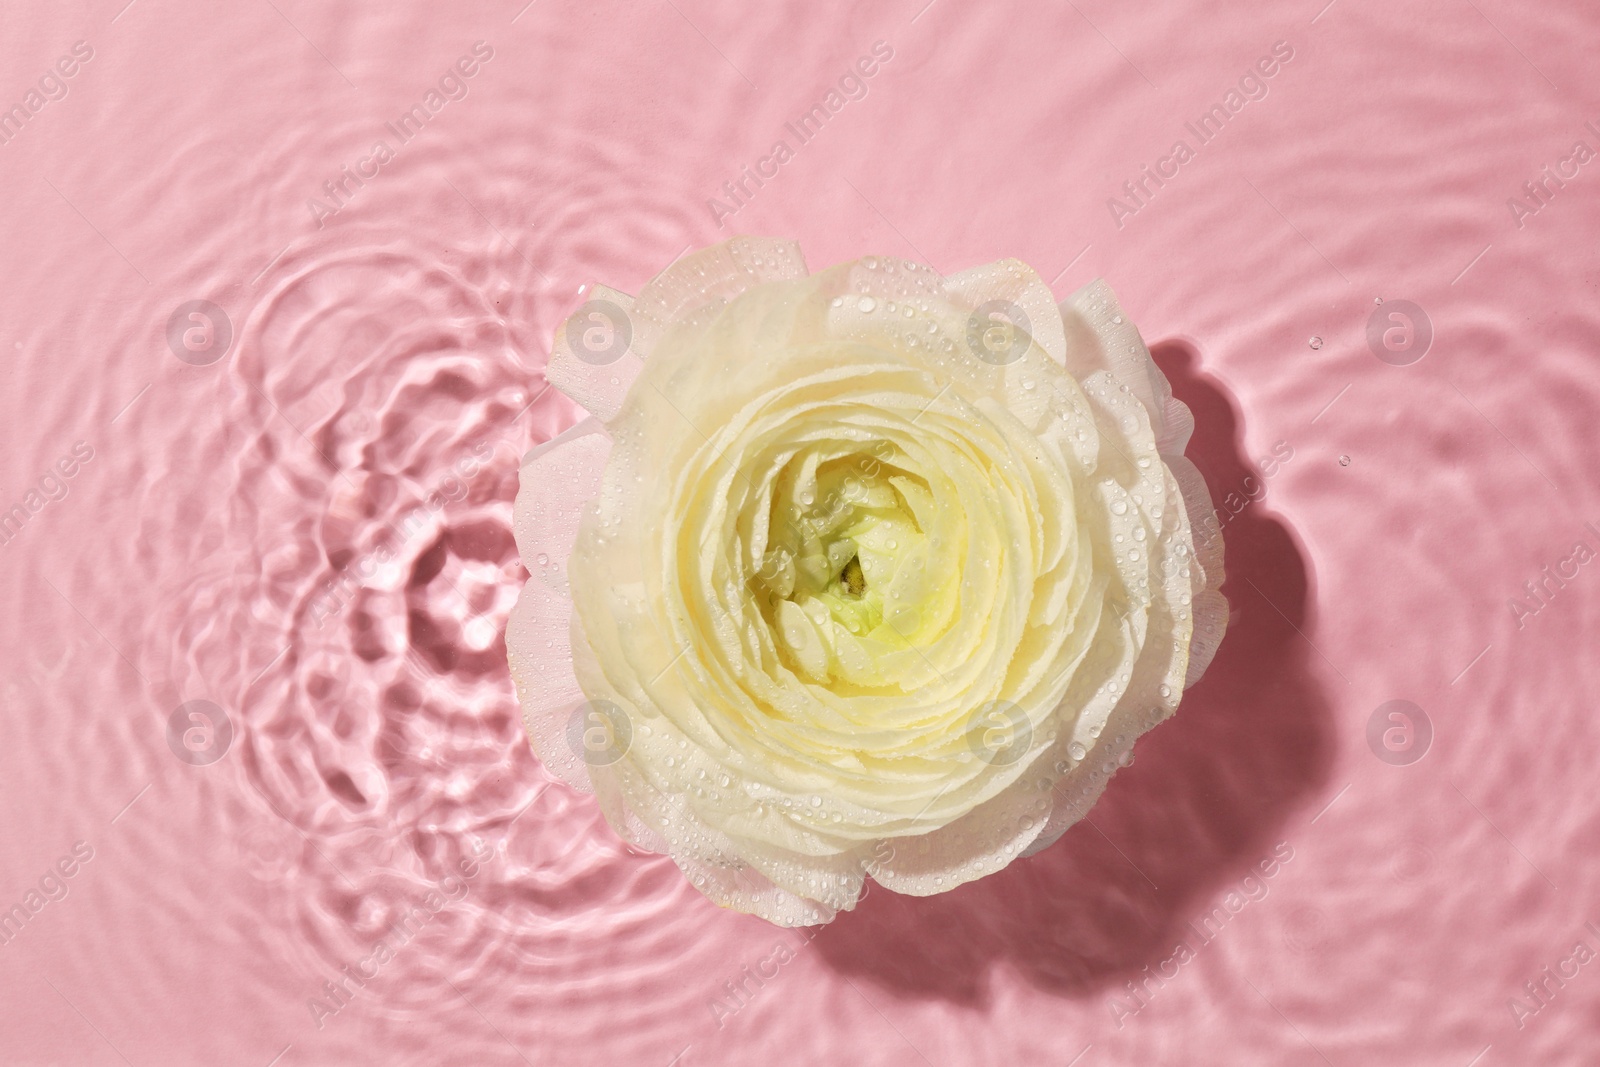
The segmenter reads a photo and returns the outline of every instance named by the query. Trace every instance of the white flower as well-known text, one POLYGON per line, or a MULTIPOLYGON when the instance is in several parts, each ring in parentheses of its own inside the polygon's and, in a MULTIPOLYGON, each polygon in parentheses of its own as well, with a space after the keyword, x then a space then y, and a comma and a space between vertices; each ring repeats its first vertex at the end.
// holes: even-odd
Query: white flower
POLYGON ((894 891, 922 895, 949 890, 1046 846, 1086 812, 1140 734, 1168 716, 1211 658, 1225 626, 1220 539, 1204 482, 1182 454, 1193 424, 1104 283, 1094 282, 1058 306, 1036 273, 1013 259, 946 278, 913 263, 870 257, 810 276, 793 242, 740 238, 678 260, 634 298, 600 287, 557 334, 547 376, 593 415, 525 458, 514 527, 530 579, 507 629, 510 660, 531 741, 550 770, 575 788, 593 792, 615 832, 642 849, 667 853, 712 901, 786 925, 822 923, 856 903, 867 875, 894 891))

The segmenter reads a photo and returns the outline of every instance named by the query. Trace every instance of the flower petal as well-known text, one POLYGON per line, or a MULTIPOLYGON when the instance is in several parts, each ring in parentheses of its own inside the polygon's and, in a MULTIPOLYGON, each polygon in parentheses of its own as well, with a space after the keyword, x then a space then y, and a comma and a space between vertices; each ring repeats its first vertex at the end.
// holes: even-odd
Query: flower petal
MULTIPOLYGON (((1103 279, 1096 279, 1076 291, 1060 304, 1067 342, 1065 367, 1081 382, 1098 370, 1109 371, 1134 394, 1147 410, 1156 439, 1160 443, 1167 433, 1168 401, 1171 397, 1170 385, 1152 359, 1136 327, 1128 320, 1110 287, 1103 279)), ((1161 451, 1182 453, 1182 443, 1175 448, 1163 447, 1161 451)))
POLYGON ((595 286, 586 301, 557 329, 546 371, 547 380, 597 418, 607 423, 615 417, 642 366, 641 348, 634 317, 635 298, 603 286, 595 286))
POLYGON ((571 666, 570 625, 573 605, 565 591, 553 589, 532 579, 523 588, 507 622, 506 641, 510 670, 523 714, 525 729, 537 755, 551 773, 580 792, 595 792, 585 765, 577 756, 567 734, 574 714, 586 700, 571 666))
POLYGON ((636 342, 640 352, 649 355, 669 328, 700 326, 728 302, 752 288, 766 282, 805 277, 809 273, 797 241, 743 236, 685 255, 666 268, 641 290, 634 308, 636 342))
POLYGON ((521 465, 519 488, 513 511, 513 532, 523 564, 534 578, 564 593, 568 591, 566 565, 576 539, 585 503, 599 494, 604 470, 613 445, 610 436, 599 419, 590 417, 526 453, 521 465))
POLYGON ((1026 332, 1059 364, 1064 364, 1067 354, 1067 343, 1062 322, 1062 315, 1048 286, 1032 268, 1016 259, 1009 259, 969 269, 944 278, 944 288, 958 306, 973 312, 993 301, 1007 302, 1019 308, 1027 318, 1026 332))
POLYGON ((570 624, 573 611, 565 569, 578 531, 584 502, 598 493, 612 441, 597 418, 588 418, 533 449, 523 459, 512 528, 523 563, 532 576, 523 589, 506 625, 508 658, 530 740, 549 770, 570 785, 585 792, 594 791, 585 768, 566 735, 573 713, 585 699, 573 670, 570 624))

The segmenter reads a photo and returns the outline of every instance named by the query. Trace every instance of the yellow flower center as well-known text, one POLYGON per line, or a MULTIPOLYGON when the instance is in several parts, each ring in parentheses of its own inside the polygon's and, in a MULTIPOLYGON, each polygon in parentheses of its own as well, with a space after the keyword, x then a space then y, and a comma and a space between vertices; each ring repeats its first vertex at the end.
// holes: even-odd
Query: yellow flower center
POLYGON ((899 451, 884 441, 871 448, 844 453, 819 446, 799 452, 780 470, 772 491, 767 548, 754 582, 764 593, 761 608, 785 664, 810 681, 825 684, 841 680, 860 687, 892 684, 878 658, 923 642, 947 623, 955 594, 934 576, 938 545, 930 535, 934 509, 928 482, 907 470, 899 451))

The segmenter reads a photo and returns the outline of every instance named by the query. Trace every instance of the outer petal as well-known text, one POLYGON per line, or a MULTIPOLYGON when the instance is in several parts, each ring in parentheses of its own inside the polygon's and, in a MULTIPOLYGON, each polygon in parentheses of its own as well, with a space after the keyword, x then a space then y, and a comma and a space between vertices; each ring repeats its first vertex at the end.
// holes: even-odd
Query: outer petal
POLYGON ((636 346, 648 356, 669 329, 702 326, 732 299, 761 283, 803 277, 809 273, 797 241, 776 238, 736 237, 726 242, 685 255, 666 268, 641 290, 634 308, 636 346))
POLYGON ((581 307, 557 331, 546 375, 549 381, 599 419, 608 423, 615 417, 648 356, 669 328, 688 326, 707 319, 730 300, 759 283, 807 275, 798 243, 786 239, 740 237, 680 258, 647 284, 636 298, 604 286, 596 286, 581 307))
POLYGON ((1096 279, 1070 295, 1059 307, 1067 338, 1066 368, 1081 382, 1100 369, 1112 373, 1147 409, 1160 452, 1181 455, 1194 422, 1184 406, 1172 398, 1170 385, 1152 359, 1136 327, 1126 318, 1112 290, 1103 279, 1096 279))
POLYGON ((612 442, 598 421, 591 417, 529 452, 523 461, 519 491, 514 508, 514 532, 522 559, 531 574, 507 623, 508 660, 531 743, 550 771, 580 791, 593 792, 586 766, 577 758, 566 733, 574 711, 585 699, 573 670, 570 625, 572 610, 565 569, 575 539, 584 502, 597 494, 612 442))
MULTIPOLYGON (((1136 328, 1127 320, 1108 285, 1096 279, 1060 305, 1069 340, 1068 368, 1083 381, 1098 373, 1110 373, 1145 407, 1161 458, 1171 475, 1165 498, 1180 505, 1189 530, 1180 547, 1177 576, 1189 587, 1188 620, 1173 620, 1189 632, 1180 687, 1192 686, 1209 666, 1227 626, 1228 604, 1219 591, 1223 580, 1223 545, 1211 496, 1196 466, 1182 454, 1194 427, 1193 418, 1186 405, 1172 396, 1169 383, 1150 355, 1136 328)), ((1101 728, 1105 739, 1057 783, 1055 803, 1046 827, 1025 854, 1031 855, 1050 845, 1088 812, 1120 765, 1130 756, 1133 740, 1164 718, 1159 710, 1174 681, 1169 670, 1158 694, 1129 692, 1101 728)))
POLYGON ((518 494, 514 505, 513 532, 524 565, 534 578, 560 591, 567 592, 566 564, 576 539, 585 503, 599 494, 604 470, 613 445, 610 436, 598 419, 590 417, 528 452, 522 461, 518 494))
POLYGON ((597 418, 607 423, 613 419, 642 367, 642 348, 634 327, 634 298, 603 286, 595 286, 585 303, 557 330, 545 376, 549 381, 597 418))
POLYGON ((1152 358, 1136 327, 1127 319, 1110 287, 1099 278, 1070 295, 1060 306, 1069 341, 1067 368, 1081 381, 1097 370, 1109 370, 1148 410, 1158 449, 1177 481, 1188 514, 1195 553, 1192 594, 1194 623, 1185 687, 1195 684, 1208 666, 1226 630, 1229 606, 1219 590, 1224 580, 1223 543, 1210 494, 1196 467, 1183 454, 1195 425, 1188 407, 1172 396, 1170 384, 1152 358))
POLYGON ((1027 332, 1058 364, 1066 363, 1067 343, 1061 316, 1049 288, 1032 268, 1016 259, 1008 259, 966 270, 944 279, 945 289, 960 307, 975 310, 992 301, 1009 302, 1022 310, 1028 321, 1027 332))

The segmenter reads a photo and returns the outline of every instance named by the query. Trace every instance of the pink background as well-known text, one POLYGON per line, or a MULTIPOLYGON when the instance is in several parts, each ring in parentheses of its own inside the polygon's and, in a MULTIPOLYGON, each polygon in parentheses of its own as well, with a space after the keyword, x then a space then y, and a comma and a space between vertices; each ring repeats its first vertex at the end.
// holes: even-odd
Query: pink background
POLYGON ((1480 0, 1137 4, 819 3, 388 3, 359 10, 297 0, 111 2, 13 6, 0 37, 0 106, 20 102, 79 40, 93 51, 0 149, 0 512, 20 505, 26 521, 0 544, 1 906, 30 916, 0 949, 0 1062, 7 1064, 1153 1064, 1580 1064, 1600 1046, 1600 936, 1600 811, 1594 798, 1600 607, 1600 533, 1597 268, 1600 161, 1579 167, 1534 214, 1507 205, 1600 128, 1593 5, 1480 0), (1084 822, 1043 854, 939 899, 872 895, 812 940, 709 906, 665 859, 629 854, 586 799, 550 782, 523 739, 498 634, 524 576, 508 531, 518 455, 575 419, 540 375, 552 331, 596 280, 632 291, 683 251, 740 232, 797 237, 814 267, 873 252, 921 259, 946 272, 1009 255, 1031 262, 1062 297, 1098 274, 1108 279, 1201 421, 1194 452, 1218 499, 1240 504, 1226 528, 1234 625, 1213 668, 1084 822), (1135 213, 1116 221, 1106 201, 1158 160, 1280 40, 1293 57, 1135 213), (1390 366, 1368 347, 1378 299, 1420 305, 1435 335, 1421 361, 1390 366), (230 748, 206 766, 177 759, 167 723, 185 700, 214 701, 234 730, 230 748), (807 145, 785 130, 881 40, 894 54, 807 145), (1432 724, 1431 747, 1407 765, 1367 737, 1376 708, 1412 700, 1432 724), (408 143, 386 130, 480 40, 493 54, 408 143), (168 317, 192 299, 221 307, 233 339, 181 362, 167 338, 168 317), (787 135, 795 154, 719 228, 706 201, 787 135), (347 997, 325 992, 417 907, 428 920, 347 997), (363 165, 370 178, 334 203, 322 186, 363 165), (1293 451, 1265 480, 1245 480, 1276 447, 1293 451))

